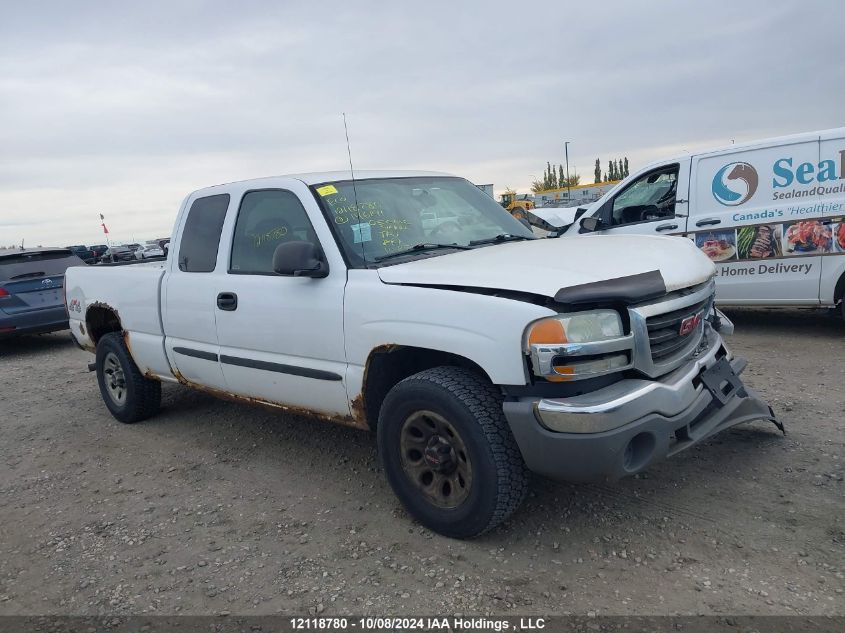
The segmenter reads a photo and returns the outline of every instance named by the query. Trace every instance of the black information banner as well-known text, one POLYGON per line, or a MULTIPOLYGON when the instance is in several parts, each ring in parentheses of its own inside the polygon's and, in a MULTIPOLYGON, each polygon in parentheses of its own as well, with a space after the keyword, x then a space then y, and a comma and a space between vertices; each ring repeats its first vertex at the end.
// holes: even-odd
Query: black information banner
POLYGON ((164 632, 193 633, 286 633, 300 631, 440 631, 471 633, 513 631, 540 633, 602 633, 606 632, 635 633, 642 631, 657 633, 786 633, 810 632, 817 633, 842 633, 845 629, 845 616, 571 616, 302 616, 245 616, 229 615, 207 616, 115 616, 96 617, 72 616, 0 616, 0 633, 23 633, 32 632, 55 633, 155 633, 164 632))

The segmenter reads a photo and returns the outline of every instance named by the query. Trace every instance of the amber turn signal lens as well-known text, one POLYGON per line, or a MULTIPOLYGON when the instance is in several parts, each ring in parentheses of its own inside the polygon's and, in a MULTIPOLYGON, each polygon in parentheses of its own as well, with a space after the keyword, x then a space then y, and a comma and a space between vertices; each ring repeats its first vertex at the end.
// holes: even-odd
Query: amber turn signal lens
POLYGON ((559 319, 546 319, 536 323, 531 329, 529 333, 528 340, 528 345, 539 344, 563 344, 567 342, 565 331, 563 325, 559 319))
POLYGON ((550 382, 561 382, 573 380, 575 371, 574 368, 567 366, 555 366, 554 369, 557 373, 557 375, 551 375, 545 376, 545 379, 550 382))

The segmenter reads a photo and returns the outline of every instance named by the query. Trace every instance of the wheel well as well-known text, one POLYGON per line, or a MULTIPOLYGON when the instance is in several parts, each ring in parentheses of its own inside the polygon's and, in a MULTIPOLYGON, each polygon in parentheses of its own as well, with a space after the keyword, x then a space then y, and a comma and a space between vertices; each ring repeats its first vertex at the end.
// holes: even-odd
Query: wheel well
POLYGON ((103 335, 112 332, 121 332, 122 328, 119 317, 116 311, 109 307, 97 306, 93 306, 86 311, 86 323, 89 336, 95 345, 103 335))
POLYGON ((464 367, 478 373, 489 380, 489 376, 478 364, 464 357, 451 353, 423 348, 400 346, 383 346, 372 351, 367 361, 362 392, 363 398, 363 412, 370 429, 375 430, 381 406, 389 390, 402 380, 421 371, 440 366, 464 367))

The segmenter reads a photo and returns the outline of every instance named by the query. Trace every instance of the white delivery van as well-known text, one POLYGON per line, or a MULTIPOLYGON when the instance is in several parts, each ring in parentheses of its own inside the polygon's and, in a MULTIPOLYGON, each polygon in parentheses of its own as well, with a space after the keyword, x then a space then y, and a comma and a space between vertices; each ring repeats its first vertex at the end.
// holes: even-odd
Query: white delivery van
POLYGON ((845 293, 845 127, 747 143, 660 161, 635 172, 580 214, 580 219, 565 230, 564 236, 593 232, 600 234, 648 234, 688 236, 717 265, 717 301, 722 305, 792 306, 840 306, 845 316, 842 298, 845 293))

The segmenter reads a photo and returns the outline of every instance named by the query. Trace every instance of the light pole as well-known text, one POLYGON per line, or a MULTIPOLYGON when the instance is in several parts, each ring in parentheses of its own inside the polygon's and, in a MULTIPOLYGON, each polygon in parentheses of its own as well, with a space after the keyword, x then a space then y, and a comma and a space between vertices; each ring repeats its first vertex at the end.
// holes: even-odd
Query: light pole
POLYGON ((570 186, 570 179, 568 165, 568 147, 569 141, 565 141, 565 155, 566 171, 566 175, 567 183, 566 181, 567 191, 567 197, 568 201, 571 201, 570 186))

